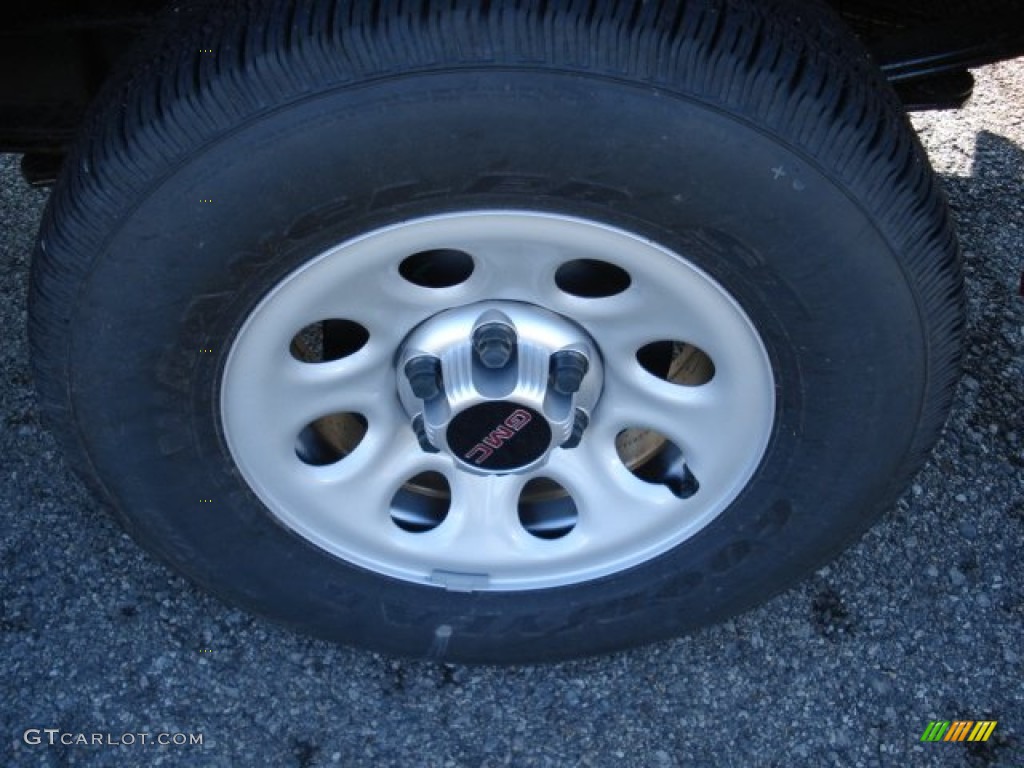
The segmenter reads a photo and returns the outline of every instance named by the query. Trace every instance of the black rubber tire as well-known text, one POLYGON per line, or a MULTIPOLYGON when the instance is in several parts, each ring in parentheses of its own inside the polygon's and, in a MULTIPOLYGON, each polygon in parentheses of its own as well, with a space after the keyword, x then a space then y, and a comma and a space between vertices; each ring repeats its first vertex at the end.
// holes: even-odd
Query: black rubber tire
POLYGON ((888 507, 926 457, 944 422, 958 375, 963 307, 959 257, 944 199, 896 98, 832 13, 807 3, 722 0, 580 2, 440 0, 320 2, 214 2, 168 13, 144 51, 105 92, 63 171, 46 213, 32 272, 30 326, 42 410, 76 470, 105 497, 138 541, 189 577, 235 603, 320 635, 387 652, 477 662, 549 660, 596 653, 670 636, 730 615, 769 597, 836 554, 888 507), (557 212, 607 222, 686 254, 730 291, 756 324, 770 355, 777 383, 777 418, 768 451, 755 477, 730 508, 699 534, 658 558, 598 581, 529 592, 464 594, 420 587, 364 571, 327 554, 279 525, 241 479, 222 438, 217 407, 224 355, 249 310, 285 275, 330 245, 380 226, 429 213, 503 207, 557 212))

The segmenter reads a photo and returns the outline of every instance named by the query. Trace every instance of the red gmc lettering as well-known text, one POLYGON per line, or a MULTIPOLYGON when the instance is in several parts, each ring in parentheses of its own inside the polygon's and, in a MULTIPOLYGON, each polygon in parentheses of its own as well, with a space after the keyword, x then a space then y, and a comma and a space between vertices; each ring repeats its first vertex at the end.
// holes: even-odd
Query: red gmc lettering
POLYGON ((471 460, 477 465, 482 464, 487 458, 493 454, 493 451, 489 448, 481 444, 477 444, 472 450, 465 454, 464 459, 471 460), (473 458, 476 455, 477 457, 474 461, 473 458))
POLYGON ((505 421, 505 424, 512 429, 517 432, 526 426, 532 419, 531 415, 522 409, 518 409, 511 414, 505 421))
POLYGON ((493 430, 468 452, 463 457, 479 466, 491 456, 495 450, 499 449, 510 439, 532 421, 532 416, 525 410, 517 409, 493 430))
POLYGON ((501 425, 491 432, 487 437, 483 438, 482 443, 487 446, 493 449, 499 449, 503 443, 516 434, 516 431, 507 426, 501 425))

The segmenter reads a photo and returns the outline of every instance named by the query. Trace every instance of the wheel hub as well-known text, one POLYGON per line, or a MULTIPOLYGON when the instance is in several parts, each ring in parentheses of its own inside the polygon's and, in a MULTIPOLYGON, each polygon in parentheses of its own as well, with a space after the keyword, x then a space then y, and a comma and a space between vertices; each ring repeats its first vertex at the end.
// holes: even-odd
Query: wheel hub
POLYGON ((439 313, 416 328, 403 343, 397 362, 398 395, 424 451, 448 453, 460 468, 474 473, 499 475, 528 472, 544 464, 553 450, 577 447, 602 391, 603 366, 595 343, 580 326, 548 310, 520 302, 486 302, 439 313))

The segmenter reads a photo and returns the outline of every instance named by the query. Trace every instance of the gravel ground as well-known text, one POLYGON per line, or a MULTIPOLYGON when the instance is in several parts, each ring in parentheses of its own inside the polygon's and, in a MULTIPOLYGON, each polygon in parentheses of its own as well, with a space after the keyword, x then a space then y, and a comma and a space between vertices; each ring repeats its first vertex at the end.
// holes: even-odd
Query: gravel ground
POLYGON ((966 253, 970 318, 967 371, 948 430, 929 463, 896 506, 856 547, 798 587, 740 618, 678 640, 609 657, 547 667, 467 668, 399 661, 307 639, 222 605, 147 557, 119 530, 64 466, 52 438, 39 425, 27 360, 25 301, 29 253, 46 194, 26 188, 13 156, 0 156, 0 419, 0 503, 3 577, 0 622, 0 679, 4 695, 1 765, 362 766, 1024 766, 1024 632, 1024 480, 1024 389, 1021 384, 1024 302, 1017 294, 1024 243, 1024 60, 979 70, 977 96, 966 110, 914 118, 950 193, 966 253), (55 728, 69 734, 152 734, 202 734, 202 745, 60 746, 25 744, 28 728, 55 728), (998 719, 994 736, 982 744, 920 743, 921 733, 932 719, 998 719))

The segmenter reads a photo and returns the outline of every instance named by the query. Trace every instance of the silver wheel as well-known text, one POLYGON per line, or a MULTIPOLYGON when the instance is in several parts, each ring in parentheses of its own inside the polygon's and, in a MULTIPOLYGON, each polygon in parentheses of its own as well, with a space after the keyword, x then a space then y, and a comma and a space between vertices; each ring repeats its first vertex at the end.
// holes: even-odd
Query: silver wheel
POLYGON ((325 551, 372 571, 418 584, 472 590, 527 590, 571 584, 618 572, 662 554, 707 526, 738 496, 753 475, 767 447, 774 419, 774 380, 766 350, 747 315, 719 284, 684 258, 628 232, 578 218, 520 211, 480 211, 419 218, 369 233, 323 252, 277 284, 249 316, 234 341, 223 371, 220 405, 224 431, 232 456, 251 488, 280 522, 325 551))

